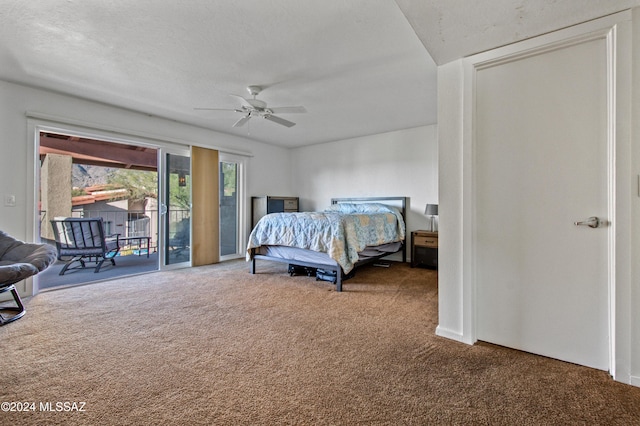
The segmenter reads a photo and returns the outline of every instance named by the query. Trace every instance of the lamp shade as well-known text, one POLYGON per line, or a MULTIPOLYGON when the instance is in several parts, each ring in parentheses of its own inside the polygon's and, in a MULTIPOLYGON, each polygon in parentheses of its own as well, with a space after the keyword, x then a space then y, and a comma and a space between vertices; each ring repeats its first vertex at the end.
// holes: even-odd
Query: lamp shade
POLYGON ((430 216, 434 215, 438 215, 438 205, 436 204, 427 204, 425 210, 425 215, 430 215, 430 216))

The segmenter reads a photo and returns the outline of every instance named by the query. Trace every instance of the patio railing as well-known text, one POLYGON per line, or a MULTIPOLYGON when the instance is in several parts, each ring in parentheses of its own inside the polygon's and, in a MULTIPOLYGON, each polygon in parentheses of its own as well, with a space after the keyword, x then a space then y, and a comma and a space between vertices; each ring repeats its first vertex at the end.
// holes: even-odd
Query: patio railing
MULTIPOLYGON (((105 225, 105 232, 108 234, 120 234, 120 238, 150 237, 149 249, 153 251, 157 251, 158 243, 158 211, 147 211, 119 210, 76 210, 72 211, 71 217, 82 217, 86 218, 97 217, 102 217, 105 225)), ((170 209, 167 213, 170 225, 168 238, 171 239, 177 231, 177 224, 190 217, 190 211, 187 209, 170 209)), ((40 212, 41 226, 45 226, 46 212, 42 211, 40 212)), ((127 248, 125 248, 124 253, 127 253, 127 248)))

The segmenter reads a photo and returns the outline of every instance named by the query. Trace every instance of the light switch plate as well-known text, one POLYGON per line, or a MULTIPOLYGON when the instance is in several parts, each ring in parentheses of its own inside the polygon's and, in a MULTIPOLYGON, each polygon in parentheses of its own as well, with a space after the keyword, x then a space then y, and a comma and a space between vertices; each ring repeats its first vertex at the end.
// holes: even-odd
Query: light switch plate
POLYGON ((15 207, 16 205, 16 196, 14 195, 5 195, 5 201, 4 205, 8 207, 15 207))

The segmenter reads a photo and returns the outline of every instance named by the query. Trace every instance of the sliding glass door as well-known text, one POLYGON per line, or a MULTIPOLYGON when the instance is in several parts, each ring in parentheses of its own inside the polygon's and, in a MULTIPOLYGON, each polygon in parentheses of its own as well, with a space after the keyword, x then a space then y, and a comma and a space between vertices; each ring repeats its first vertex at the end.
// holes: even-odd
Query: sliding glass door
POLYGON ((163 176, 161 192, 162 196, 162 203, 160 207, 164 239, 162 252, 163 258, 162 266, 165 270, 169 266, 189 266, 191 261, 191 165, 189 156, 173 153, 165 153, 163 163, 165 172, 163 176))
POLYGON ((223 153, 219 153, 219 167, 220 173, 219 188, 220 210, 220 259, 223 260, 240 257, 244 256, 244 251, 246 242, 244 228, 245 221, 243 219, 245 216, 243 189, 244 157, 223 153))

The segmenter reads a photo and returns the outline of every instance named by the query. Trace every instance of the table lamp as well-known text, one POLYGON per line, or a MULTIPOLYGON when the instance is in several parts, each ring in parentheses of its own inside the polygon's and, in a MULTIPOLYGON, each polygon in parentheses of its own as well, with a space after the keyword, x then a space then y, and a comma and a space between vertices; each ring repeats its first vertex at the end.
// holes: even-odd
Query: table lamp
POLYGON ((438 216, 438 205, 436 204, 427 204, 425 210, 425 215, 426 215, 430 217, 429 230, 431 232, 435 232, 434 220, 434 216, 438 216))

